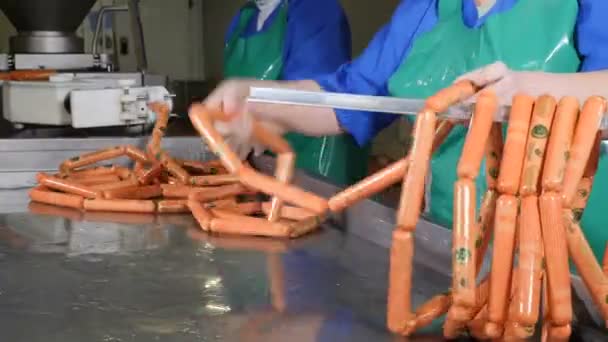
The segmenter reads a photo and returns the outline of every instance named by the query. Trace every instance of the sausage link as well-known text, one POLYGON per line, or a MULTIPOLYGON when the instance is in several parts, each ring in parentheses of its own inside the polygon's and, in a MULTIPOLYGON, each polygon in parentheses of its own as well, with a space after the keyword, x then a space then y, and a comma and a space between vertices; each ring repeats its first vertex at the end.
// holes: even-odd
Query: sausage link
POLYGON ((554 98, 547 95, 543 95, 536 100, 530 126, 526 149, 526 156, 523 164, 520 188, 520 195, 524 196, 529 195, 535 195, 539 192, 540 177, 548 139, 553 120, 556 107, 556 102, 554 98))
POLYGON ((294 186, 282 183, 271 177, 259 173, 248 167, 243 167, 239 172, 239 177, 244 185, 267 194, 278 197, 287 202, 312 211, 319 214, 326 212, 328 208, 327 201, 323 198, 294 186))
POLYGON ((310 233, 320 228, 321 224, 325 221, 325 216, 320 217, 318 216, 313 216, 304 219, 298 222, 291 224, 290 229, 291 230, 290 234, 290 238, 295 239, 310 233))
POLYGON ((172 158, 166 153, 162 153, 161 161, 170 174, 174 176, 183 184, 190 184, 190 176, 187 171, 172 158))
POLYGON ((488 321, 487 319, 488 309, 487 305, 484 305, 472 321, 467 324, 468 329, 470 334, 475 338, 479 340, 488 340, 489 338, 485 331, 485 327, 488 321))
POLYGON ((241 216, 242 217, 220 218, 214 218, 211 222, 210 227, 212 232, 224 234, 239 235, 261 236, 279 238, 285 238, 289 237, 289 227, 283 223, 275 222, 270 222, 264 219, 241 216))
POLYGON ((150 184, 156 179, 160 176, 163 170, 163 165, 160 163, 156 163, 149 169, 142 172, 141 175, 138 175, 138 182, 143 185, 148 185, 150 184))
POLYGON ((211 222, 214 218, 210 211, 204 207, 202 203, 192 200, 187 200, 187 205, 195 219, 198 223, 200 227, 203 231, 209 231, 211 222))
POLYGON ((572 329, 570 324, 562 326, 550 326, 548 329, 548 335, 547 337, 548 341, 553 342, 566 342, 570 340, 571 332, 572 334, 572 329))
POLYGON ((85 200, 84 205, 84 210, 97 211, 117 212, 134 213, 154 213, 156 210, 156 206, 154 202, 149 200, 115 200, 117 199, 109 200, 96 199, 94 200, 85 200))
POLYGON ((101 161, 108 160, 120 157, 125 155, 125 150, 124 146, 118 146, 90 153, 84 154, 80 156, 75 157, 62 163, 62 166, 70 170, 81 168, 85 166, 91 165, 101 161))
POLYGON ((523 167, 530 123, 534 103, 534 99, 530 96, 518 94, 514 97, 510 113, 505 144, 501 163, 501 167, 498 178, 497 187, 501 194, 516 195, 519 189, 521 173, 523 167))
POLYGON ((287 140, 265 128, 260 122, 254 121, 252 131, 252 135, 255 140, 264 146, 268 147, 271 151, 279 155, 285 153, 293 153, 293 151, 287 140))
POLYGON ((135 186, 104 191, 104 199, 127 199, 138 200, 149 199, 159 197, 162 195, 162 188, 158 185, 153 185, 149 186, 135 186))
POLYGON ((445 339, 452 340, 458 339, 465 331, 464 327, 462 323, 454 320, 452 319, 446 318, 443 328, 443 335, 445 339))
POLYGON ((116 171, 116 167, 99 167, 87 169, 71 171, 69 174, 69 177, 75 179, 85 179, 89 177, 102 176, 113 175, 116 171))
POLYGON ((567 245, 563 220, 561 216, 562 209, 561 196, 557 193, 545 193, 540 197, 539 202, 542 232, 544 247, 546 270, 546 274, 550 294, 549 299, 550 314, 553 324, 557 326, 563 326, 571 323, 572 319, 572 312, 570 279, 570 275, 567 245))
POLYGON ((414 141, 410 151, 409 160, 409 168, 403 182, 400 205, 397 215, 397 225, 402 229, 413 231, 417 224, 422 206, 425 187, 425 181, 430 163, 433 136, 436 125, 436 113, 425 109, 423 112, 419 113, 416 122, 414 134, 414 141))
POLYGON ((88 187, 69 180, 65 180, 42 173, 38 173, 37 178, 38 182, 42 185, 51 189, 92 199, 96 198, 101 197, 101 193, 92 187, 88 187))
POLYGON ((137 162, 143 163, 147 163, 149 162, 148 157, 145 152, 134 146, 130 145, 129 145, 125 147, 125 153, 128 157, 137 162))
POLYGON ((457 167, 457 173, 459 178, 477 179, 487 144, 492 130, 494 116, 498 106, 498 101, 494 93, 487 91, 483 91, 480 95, 476 104, 475 109, 464 145, 462 154, 457 167))
POLYGON ((227 185, 232 184, 240 182, 239 181, 238 175, 232 174, 223 174, 219 175, 194 176, 190 176, 190 184, 193 186, 214 186, 227 185))
POLYGON ((452 258, 452 282, 453 300, 455 304, 469 308, 474 307, 475 303, 476 259, 476 250, 475 243, 478 228, 475 218, 475 183, 471 180, 467 179, 463 179, 456 182, 454 190, 454 218, 453 235, 452 258))
POLYGON ((191 121, 194 127, 205 140, 213 152, 217 154, 219 158, 223 161, 223 165, 228 169, 230 173, 237 173, 242 165, 240 158, 230 149, 221 136, 215 129, 212 122, 216 119, 221 119, 227 117, 222 113, 213 113, 202 104, 195 104, 190 108, 189 115, 191 121))
POLYGON ((603 258, 603 262, 602 264, 604 273, 608 278, 608 243, 607 241, 603 258))
POLYGON ((476 250, 476 274, 478 275, 482 267, 487 250, 494 231, 495 217, 498 194, 495 190, 488 190, 484 196, 478 218, 478 236, 475 242, 476 250))
POLYGON ((513 266, 513 256, 515 248, 515 238, 517 227, 517 216, 518 206, 517 197, 510 195, 501 195, 496 203, 496 217, 494 223, 494 247, 492 250, 492 269, 497 271, 490 273, 490 297, 488 301, 488 321, 503 325, 507 318, 508 306, 508 296, 505 296, 511 285, 511 270, 513 266))
MULTIPOLYGON (((278 181, 283 183, 288 184, 292 182, 294 172, 296 157, 295 153, 291 152, 284 152, 279 154, 277 158, 275 177, 278 181)), ((281 217, 282 208, 284 203, 281 199, 275 196, 271 201, 271 207, 267 215, 268 220, 272 222, 278 221, 281 217)))
POLYGON ((54 192, 45 191, 33 189, 29 192, 29 196, 32 201, 42 203, 48 204, 56 206, 72 208, 79 209, 83 209, 83 204, 84 198, 81 196, 70 194, 66 194, 54 192))
POLYGON ((115 172, 114 172, 120 179, 125 180, 132 177, 134 174, 130 169, 123 167, 118 166, 114 166, 113 168, 115 172))
POLYGON ((596 136, 596 140, 592 147, 590 155, 585 170, 583 174, 583 178, 588 177, 593 178, 596 173, 599 166, 599 160, 602 148, 602 135, 599 131, 596 136))
POLYGON ((405 336, 409 336, 417 331, 430 325, 437 319, 447 313, 452 302, 450 294, 441 294, 432 298, 417 309, 415 313, 415 319, 409 321, 405 329, 400 333, 405 336))
POLYGON ((189 199, 201 202, 206 202, 213 201, 221 199, 228 197, 239 195, 248 192, 246 188, 240 184, 232 184, 218 187, 200 188, 194 188, 188 196, 188 200, 189 199))
POLYGON ((543 167, 544 169, 542 179, 542 183, 544 191, 561 191, 562 189, 564 175, 578 115, 579 109, 579 103, 576 98, 567 96, 561 99, 557 108, 546 152, 546 159, 543 167))
POLYGON ((121 180, 119 176, 114 174, 107 175, 92 176, 84 178, 67 178, 67 179, 75 182, 82 185, 88 186, 99 185, 103 184, 120 182, 121 180))
POLYGON ((236 208, 237 204, 237 200, 234 197, 205 203, 204 202, 203 206, 208 209, 218 208, 222 209, 231 208, 236 208))
POLYGON ((571 209, 575 197, 578 184, 584 175, 585 169, 597 138, 597 133, 603 116, 606 111, 606 102, 603 98, 594 96, 588 99, 585 103, 581 112, 575 132, 569 158, 566 169, 562 192, 565 206, 571 209))
MULTIPOLYGON (((292 206, 282 206, 280 218, 284 219, 298 221, 313 217, 315 214, 314 212, 304 209, 292 206)), ((262 209, 267 216, 270 211, 271 207, 271 203, 267 202, 262 204, 262 209)))
POLYGON ((162 213, 187 213, 190 211, 187 204, 189 202, 186 200, 162 200, 157 203, 157 212, 162 213))
POLYGON ((389 282, 388 297, 387 322, 388 329, 392 332, 397 334, 403 331, 409 321, 416 318, 411 309, 411 295, 413 266, 414 246, 414 240, 413 233, 398 229, 393 232, 392 244, 390 258, 389 282))
POLYGON ((127 179, 127 180, 111 183, 102 184, 91 186, 91 189, 102 192, 113 190, 128 188, 134 187, 139 185, 139 182, 135 179, 127 179))
POLYGON ((441 90, 427 99, 425 106, 437 113, 443 113, 451 106, 460 102, 474 95, 478 88, 471 82, 467 80, 463 80, 453 84, 450 86, 441 90))
POLYGON ((543 250, 538 203, 538 197, 534 196, 527 196, 522 199, 519 229, 519 289, 516 297, 518 301, 517 311, 513 320, 522 326, 532 326, 537 323, 539 316, 539 308, 540 302, 543 261, 543 250))
POLYGON ((177 162, 183 167, 194 174, 215 175, 222 174, 226 171, 221 161, 219 160, 212 160, 204 162, 197 161, 193 160, 188 160, 176 159, 177 162))
POLYGON ((486 182, 489 190, 496 189, 498 177, 500 170, 502 156, 503 146, 502 123, 494 123, 492 126, 485 151, 486 173, 486 182))
POLYGON ((194 188, 189 186, 181 185, 161 184, 162 193, 163 197, 169 198, 180 199, 186 199, 194 189, 198 189, 200 192, 206 188, 194 188))
POLYGON ((239 203, 232 207, 228 208, 215 208, 211 209, 212 214, 218 218, 222 218, 228 215, 236 215, 240 216, 247 215, 252 215, 257 214, 261 212, 261 203, 257 202, 248 202, 244 203, 239 203))

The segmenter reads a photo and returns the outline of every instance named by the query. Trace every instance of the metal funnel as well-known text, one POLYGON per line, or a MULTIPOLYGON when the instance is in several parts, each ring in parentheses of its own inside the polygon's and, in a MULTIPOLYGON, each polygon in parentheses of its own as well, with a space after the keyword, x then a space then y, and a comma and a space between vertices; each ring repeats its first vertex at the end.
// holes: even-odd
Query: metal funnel
POLYGON ((0 0, 0 8, 16 28, 19 34, 11 39, 11 52, 16 53, 77 53, 83 50, 82 41, 73 34, 90 10, 96 0, 0 0))

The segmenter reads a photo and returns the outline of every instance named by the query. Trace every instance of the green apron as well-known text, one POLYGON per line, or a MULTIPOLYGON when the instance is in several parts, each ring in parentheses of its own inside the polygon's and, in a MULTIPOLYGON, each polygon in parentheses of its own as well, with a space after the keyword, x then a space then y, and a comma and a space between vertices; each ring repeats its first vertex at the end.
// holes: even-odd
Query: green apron
MULTIPOLYGON (((423 99, 448 86, 460 75, 496 61, 503 61, 513 70, 539 70, 553 72, 577 72, 580 62, 573 43, 573 34, 578 12, 578 4, 576 0, 555 1, 551 0, 518 0, 510 10, 492 15, 480 28, 470 28, 464 24, 462 13, 462 0, 438 0, 438 23, 432 30, 421 35, 413 45, 410 54, 389 81, 389 92, 396 97, 423 99)), ((431 220, 448 227, 452 227, 453 199, 453 187, 457 179, 456 166, 462 151, 467 130, 463 127, 456 127, 431 161, 431 184, 427 193, 430 204, 427 214, 431 220)), ((485 190, 485 170, 482 166, 477 182, 478 205, 485 190)))
MULTIPOLYGON (((273 24, 266 30, 246 38, 240 38, 243 32, 249 24, 256 11, 255 3, 249 2, 241 11, 240 20, 232 36, 228 41, 225 51, 225 58, 224 77, 254 78, 265 80, 278 80, 281 76, 283 65, 283 48, 287 23, 287 14, 288 6, 285 0, 280 6, 279 12, 273 24)), ((308 137, 298 134, 287 134, 286 138, 298 155, 296 166, 301 169, 327 177, 334 183, 340 185, 348 185, 362 178, 366 174, 368 150, 358 148, 353 138, 346 134, 335 136, 318 138, 308 137)))

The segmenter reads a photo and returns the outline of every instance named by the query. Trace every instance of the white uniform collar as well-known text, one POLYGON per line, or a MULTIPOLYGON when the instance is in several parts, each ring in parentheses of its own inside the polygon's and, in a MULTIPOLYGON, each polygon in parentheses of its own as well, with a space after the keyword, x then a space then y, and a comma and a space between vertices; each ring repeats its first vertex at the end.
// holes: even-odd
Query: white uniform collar
POLYGON ((254 0, 255 3, 259 10, 259 13, 257 23, 257 30, 259 31, 263 28, 266 21, 280 4, 282 0, 254 0))
POLYGON ((487 14, 493 7, 496 4, 497 0, 479 0, 475 2, 478 4, 477 7, 478 17, 480 18, 487 14))

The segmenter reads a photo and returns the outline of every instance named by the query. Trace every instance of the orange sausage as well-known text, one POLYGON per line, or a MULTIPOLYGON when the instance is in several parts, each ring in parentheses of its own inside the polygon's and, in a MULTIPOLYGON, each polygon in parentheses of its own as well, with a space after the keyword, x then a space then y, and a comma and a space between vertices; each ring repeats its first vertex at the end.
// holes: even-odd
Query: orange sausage
POLYGON ((223 173, 225 170, 220 160, 213 160, 205 162, 196 161, 192 160, 186 160, 176 159, 177 162, 183 167, 189 171, 197 174, 200 173, 207 175, 215 175, 223 173))
POLYGON ((139 185, 139 182, 135 179, 126 179, 128 180, 118 181, 120 182, 102 184, 96 185, 91 186, 91 189, 93 189, 96 191, 104 191, 102 192, 113 190, 128 188, 134 187, 139 185))
POLYGON ((432 150, 433 154, 440 147, 456 125, 453 121, 445 120, 441 120, 437 125, 435 132, 433 145, 432 150))
POLYGON ((157 203, 157 212, 162 213, 187 213, 190 211, 187 204, 189 202, 186 200, 162 200, 157 203))
POLYGON ((143 185, 147 185, 151 184, 153 180, 158 178, 161 174, 163 170, 163 165, 160 163, 156 163, 149 169, 144 171, 142 174, 138 175, 138 179, 139 183, 143 185))
POLYGON ((422 206, 425 187, 425 180, 430 162, 433 136, 436 125, 436 114, 430 110, 425 110, 418 114, 414 131, 414 141, 410 151, 409 160, 409 168, 403 182, 401 199, 397 216, 397 225, 402 229, 413 231, 417 224, 422 206))
POLYGON ((124 180, 131 177, 134 174, 127 168, 118 166, 114 166, 113 169, 115 170, 115 174, 120 178, 123 180, 124 180))
MULTIPOLYGON (((181 185, 162 184, 161 187, 162 191, 162 195, 167 198, 179 198, 183 199, 188 198, 189 195, 195 188, 189 186, 181 185)), ((203 189, 202 187, 197 189, 203 189)))
POLYGON ((243 167, 239 172, 239 177, 244 185, 273 196, 276 196, 287 202, 320 214, 325 212, 328 208, 327 201, 320 197, 297 187, 282 183, 269 176, 261 174, 248 167, 243 167))
POLYGON ((463 152, 458 163, 457 172, 459 178, 476 179, 479 173, 480 167, 493 125, 494 115, 498 107, 498 101, 494 93, 487 91, 482 91, 476 104, 475 109, 464 145, 463 152))
POLYGON ((218 187, 200 188, 194 188, 188 196, 188 199, 203 202, 213 201, 241 194, 247 191, 245 187, 240 184, 232 184, 218 187))
POLYGON ((136 186, 121 188, 110 190, 104 191, 104 199, 149 199, 162 196, 162 188, 158 185, 152 185, 150 186, 136 186))
POLYGON ((596 140, 591 151, 590 156, 584 171, 583 177, 588 177, 593 178, 596 174, 597 170, 599 166, 599 161, 601 150, 601 145, 602 141, 600 132, 597 133, 596 140))
POLYGON ((83 209, 83 204, 84 198, 81 196, 69 194, 65 194, 53 192, 38 190, 34 189, 29 192, 29 196, 32 201, 58 206, 79 209, 83 209))
POLYGON ((472 321, 467 324, 467 327, 471 335, 475 338, 479 340, 488 340, 489 338, 485 332, 485 327, 487 323, 487 317, 488 309, 486 304, 482 308, 472 321))
POLYGON ((252 134, 255 140, 264 146, 268 147, 269 149, 277 154, 289 153, 293 153, 293 151, 287 140, 279 135, 273 133, 264 127, 263 125, 256 121, 254 121, 253 125, 252 134))
POLYGON ((116 167, 95 167, 97 168, 86 169, 73 171, 69 173, 69 177, 75 179, 85 179, 89 177, 102 176, 113 175, 116 171, 116 167))
MULTIPOLYGON (((280 217, 284 219, 298 221, 309 218, 315 216, 315 213, 308 210, 292 206, 282 206, 281 213, 280 217)), ((271 203, 267 202, 262 204, 262 209, 265 214, 269 214, 271 207, 271 203)))
POLYGON ((291 229, 290 238, 295 239, 293 238, 298 238, 305 235, 310 233, 320 228, 321 224, 323 223, 326 218, 325 216, 320 217, 318 216, 312 216, 314 217, 309 217, 297 222, 293 223, 290 227, 291 229))
POLYGON ((119 176, 114 174, 107 174, 109 175, 89 176, 91 177, 79 178, 69 178, 67 179, 72 180, 78 183, 86 186, 97 185, 103 184, 110 183, 120 182, 121 180, 119 176))
POLYGON ((220 200, 204 203, 203 205, 204 207, 209 209, 216 208, 223 208, 221 209, 230 208, 235 208, 237 204, 237 202, 235 198, 230 198, 226 199, 220 200))
POLYGON ((502 123, 494 123, 492 126, 485 151, 486 173, 486 182, 488 186, 488 189, 495 189, 497 185, 497 181, 501 164, 503 146, 502 123))
POLYGON ((579 103, 576 98, 567 96, 561 99, 558 105, 555 116, 546 152, 546 159, 544 163, 542 181, 544 191, 562 191, 563 179, 577 119, 579 108, 579 103))
POLYGON ((565 206, 571 208, 575 197, 577 186, 584 174, 591 152, 596 141, 596 135, 600 126, 601 120, 606 110, 606 102, 603 98, 594 96, 588 99, 585 103, 576 128, 570 153, 570 157, 568 161, 564 178, 563 190, 562 192, 565 206))
POLYGON ((239 181, 238 175, 230 174, 224 174, 220 175, 196 176, 190 176, 190 184, 194 186, 214 186, 225 185, 232 184, 240 182, 239 181))
POLYGON ((415 319, 408 322, 407 327, 403 330, 402 335, 409 336, 418 330, 428 326, 441 316, 446 314, 452 302, 450 294, 441 294, 432 298, 417 309, 415 313, 415 319))
POLYGON ((464 330, 465 327, 463 326, 462 322, 459 322, 452 319, 446 318, 443 328, 443 335, 445 339, 452 340, 458 339, 465 331, 464 330))
MULTIPOLYGON (((511 270, 513 263, 513 257, 515 246, 515 238, 517 226, 518 205, 518 201, 516 197, 509 195, 501 195, 497 201, 494 228, 494 245, 491 270, 511 270)), ((510 289, 512 272, 508 271, 492 271, 490 277, 490 295, 488 303, 488 318, 491 323, 503 324, 507 318, 508 302, 508 297, 504 295, 510 289)))
POLYGON ((566 342, 570 340, 571 332, 572 334, 572 329, 570 324, 562 326, 552 326, 548 328, 548 341, 555 342, 566 342))
POLYGON ((494 223, 497 203, 498 193, 494 190, 488 190, 484 196, 480 210, 478 221, 478 236, 475 242, 476 250, 476 274, 478 275, 481 269, 494 229, 494 223))
POLYGON ((585 177, 579 182, 579 186, 577 187, 576 196, 573 203, 572 208, 572 212, 576 221, 579 222, 582 218, 585 208, 590 197, 592 188, 593 180, 590 178, 585 177))
POLYGON ((532 116, 526 150, 526 156, 523 164, 520 189, 520 195, 524 196, 537 194, 539 190, 540 177, 544 159, 546 146, 556 107, 556 102, 554 98, 547 95, 543 95, 537 99, 532 116))
POLYGON ((129 145, 125 147, 125 153, 128 157, 137 162, 143 163, 147 163, 149 161, 147 156, 145 152, 134 146, 130 145, 129 145))
POLYGON ((225 219, 216 218, 212 220, 210 225, 212 233, 213 232, 225 234, 240 235, 263 236, 267 237, 284 238, 288 238, 290 233, 288 225, 276 222, 270 222, 264 219, 242 216, 237 218, 223 218, 225 219))
POLYGON ((156 206, 153 201, 145 200, 106 200, 96 199, 94 200, 85 200, 84 205, 84 210, 97 211, 120 212, 137 213, 154 213, 156 210, 156 206))
MULTIPOLYGON (((292 182, 294 171, 296 159, 295 153, 291 152, 284 152, 278 155, 277 160, 275 174, 275 178, 280 182, 288 184, 292 182)), ((277 197, 273 197, 271 201, 271 206, 269 212, 267 213, 267 217, 269 221, 274 222, 278 221, 281 217, 282 208, 284 203, 281 199, 277 197)))
POLYGON ((207 209, 203 207, 202 203, 192 200, 188 200, 187 205, 195 219, 199 224, 200 228, 204 231, 209 231, 211 222, 213 219, 213 215, 207 209))
POLYGON ((470 308, 475 306, 476 291, 475 287, 476 279, 476 251, 475 242, 478 229, 475 218, 475 185, 474 181, 467 179, 457 181, 454 190, 454 218, 453 235, 452 258, 452 292, 453 300, 455 304, 463 307, 470 308))
POLYGON ((563 212, 564 225, 566 229, 568 251, 583 281, 591 294, 592 298, 604 319, 608 319, 608 304, 605 299, 608 298, 608 280, 598 262, 578 223, 574 220, 574 216, 570 210, 565 209, 563 212))
POLYGON ((471 82, 467 80, 463 80, 453 84, 450 86, 441 90, 426 100, 426 107, 437 113, 443 113, 451 106, 460 102, 474 95, 477 90, 476 86, 471 82))
POLYGON ((608 243, 607 241, 603 258, 603 269, 604 273, 608 278, 608 243))
POLYGON ((224 218, 225 216, 236 215, 240 216, 247 215, 253 215, 261 212, 261 203, 257 202, 248 202, 246 203, 239 203, 232 207, 228 208, 216 208, 210 209, 213 215, 219 218, 224 218))
POLYGON ((539 212, 538 205, 538 197, 534 196, 527 196, 522 199, 519 228, 519 282, 518 291, 516 297, 518 301, 517 310, 515 314, 514 321, 518 323, 522 326, 532 326, 537 323, 539 316, 539 309, 542 283, 543 251, 539 212))
POLYGON ((176 161, 165 153, 162 153, 161 161, 170 174, 174 176, 183 184, 190 184, 190 176, 186 170, 181 167, 176 161))
POLYGON ((75 157, 62 163, 62 166, 70 170, 76 169, 93 164, 101 161, 108 160, 120 157, 125 155, 125 148, 122 146, 118 146, 90 153, 84 154, 80 156, 75 157))
POLYGON ((388 329, 392 332, 397 334, 403 331, 409 321, 416 317, 411 310, 411 294, 413 265, 414 247, 414 240, 413 233, 401 230, 395 230, 393 234, 390 261, 387 319, 388 329))
POLYGON ((224 166, 228 169, 230 173, 237 173, 242 165, 240 158, 232 151, 229 148, 220 134, 215 129, 212 122, 216 119, 226 119, 226 115, 222 113, 212 112, 203 105, 201 104, 195 104, 190 108, 189 115, 191 121, 194 127, 205 140, 209 146, 210 150, 214 152, 223 162, 224 166))
POLYGON ((509 119, 506 139, 501 162, 501 167, 498 178, 497 187, 501 193, 511 195, 517 195, 519 188, 522 169, 524 163, 525 153, 533 107, 534 105, 534 99, 530 96, 518 94, 514 97, 509 119))
POLYGON ((37 178, 40 184, 54 190, 62 191, 63 192, 80 196, 91 199, 100 197, 102 195, 92 187, 84 186, 72 181, 60 179, 56 177, 53 177, 43 173, 38 173, 37 178))
POLYGON ((563 326, 571 323, 572 319, 572 312, 570 279, 570 275, 567 245, 563 220, 561 216, 562 208, 561 196, 557 193, 544 193, 539 200, 539 205, 540 209, 546 268, 546 272, 550 296, 549 303, 551 318, 554 325, 559 326, 563 326))

